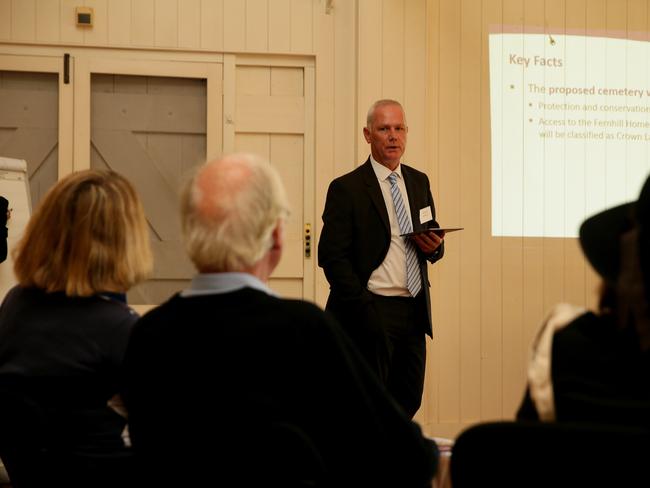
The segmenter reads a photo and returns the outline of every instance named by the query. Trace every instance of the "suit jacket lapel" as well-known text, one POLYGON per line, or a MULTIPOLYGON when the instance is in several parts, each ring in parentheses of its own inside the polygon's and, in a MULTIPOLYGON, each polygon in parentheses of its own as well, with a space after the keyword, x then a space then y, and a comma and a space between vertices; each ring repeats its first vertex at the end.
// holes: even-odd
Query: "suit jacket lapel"
POLYGON ((381 219, 388 233, 390 234, 390 224, 385 202, 375 173, 371 164, 370 159, 368 159, 362 167, 362 171, 363 179, 365 183, 367 191, 380 216, 381 219))

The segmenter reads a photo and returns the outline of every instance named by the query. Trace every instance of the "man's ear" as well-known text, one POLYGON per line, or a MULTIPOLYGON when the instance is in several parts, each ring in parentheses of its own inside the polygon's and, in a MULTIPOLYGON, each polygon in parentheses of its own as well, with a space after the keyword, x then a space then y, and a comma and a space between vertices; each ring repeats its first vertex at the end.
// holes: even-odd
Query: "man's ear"
POLYGON ((368 128, 366 127, 364 127, 363 129, 363 133, 366 141, 368 143, 372 142, 370 140, 370 132, 368 128))
POLYGON ((276 251, 281 251, 283 248, 284 241, 283 224, 282 220, 278 220, 278 222, 272 233, 272 245, 271 250, 276 251))

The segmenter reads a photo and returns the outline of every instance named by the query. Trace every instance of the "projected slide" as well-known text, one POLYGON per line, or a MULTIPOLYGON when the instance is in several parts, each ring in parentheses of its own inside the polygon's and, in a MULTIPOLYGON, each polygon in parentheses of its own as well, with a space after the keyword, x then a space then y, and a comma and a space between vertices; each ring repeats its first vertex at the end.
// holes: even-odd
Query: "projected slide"
POLYGON ((489 39, 492 166, 492 236, 556 237, 577 237, 580 224, 585 217, 603 209, 636 199, 650 168, 650 42, 598 37, 546 34, 492 33, 489 39))

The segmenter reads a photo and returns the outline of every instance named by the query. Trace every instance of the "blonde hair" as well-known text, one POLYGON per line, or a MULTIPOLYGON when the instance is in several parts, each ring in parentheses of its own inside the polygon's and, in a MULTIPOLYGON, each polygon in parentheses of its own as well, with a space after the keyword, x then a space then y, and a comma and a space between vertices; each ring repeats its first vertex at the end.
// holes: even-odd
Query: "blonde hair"
POLYGON ((190 258, 200 272, 243 271, 259 261, 273 245, 273 232, 279 222, 285 220, 289 213, 288 200, 279 174, 268 162, 253 154, 239 154, 228 155, 199 167, 184 188, 181 197, 181 216, 186 249, 190 258))
POLYGON ((148 229, 142 205, 135 190, 126 178, 112 171, 102 170, 87 170, 74 173, 64 178, 49 190, 28 223, 25 233, 13 252, 15 273, 20 286, 41 288, 48 292, 63 291, 69 296, 89 296, 103 291, 123 292, 146 278, 151 271, 153 261, 149 241, 148 229))
POLYGON ((392 99, 382 99, 373 103, 369 109, 367 113, 366 127, 371 130, 374 119, 375 111, 382 106, 393 105, 399 106, 402 111, 404 115, 404 120, 406 123, 406 117, 405 112, 400 102, 392 99))

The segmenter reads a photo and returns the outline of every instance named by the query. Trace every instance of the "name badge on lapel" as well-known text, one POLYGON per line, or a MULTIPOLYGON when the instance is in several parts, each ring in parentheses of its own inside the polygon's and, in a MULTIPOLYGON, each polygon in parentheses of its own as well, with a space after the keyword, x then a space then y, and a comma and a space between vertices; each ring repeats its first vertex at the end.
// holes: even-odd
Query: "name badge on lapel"
POLYGON ((419 214, 420 220, 420 224, 423 224, 432 220, 433 220, 432 211, 430 206, 428 206, 421 209, 420 208, 419 214))

